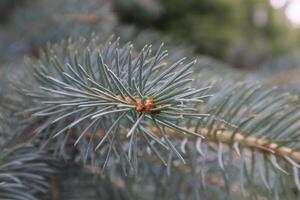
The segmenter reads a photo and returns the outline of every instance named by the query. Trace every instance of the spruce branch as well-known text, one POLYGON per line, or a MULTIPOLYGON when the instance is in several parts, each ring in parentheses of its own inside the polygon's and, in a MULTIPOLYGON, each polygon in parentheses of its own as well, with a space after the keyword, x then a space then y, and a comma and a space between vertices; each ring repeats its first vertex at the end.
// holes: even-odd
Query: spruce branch
MULTIPOLYGON (((56 137, 58 144, 64 146, 66 140, 71 139, 79 150, 85 162, 90 159, 98 165, 107 166, 112 157, 132 167, 137 174, 138 163, 147 153, 155 155, 170 171, 173 161, 177 159, 190 164, 191 157, 206 168, 210 167, 215 172, 220 172, 230 194, 231 179, 237 179, 242 194, 247 189, 263 184, 265 189, 272 190, 278 197, 283 192, 279 186, 293 180, 294 186, 299 187, 298 173, 299 163, 299 104, 298 100, 288 94, 279 94, 276 90, 264 88, 256 84, 242 84, 236 83, 228 87, 224 86, 214 91, 214 95, 210 96, 210 87, 206 85, 199 89, 190 88, 193 62, 184 63, 185 58, 171 63, 167 59, 167 52, 160 46, 153 55, 151 47, 147 45, 137 54, 130 43, 120 47, 118 40, 108 40, 100 49, 96 38, 90 42, 82 40, 75 43, 69 41, 61 45, 48 46, 47 51, 41 53, 41 59, 30 63, 31 73, 34 77, 31 87, 20 91, 23 96, 26 115, 31 114, 31 120, 38 120, 42 123, 36 131, 37 135, 48 135, 44 137, 56 137), (277 185, 272 183, 269 176, 279 173, 275 178, 277 185), (234 165, 239 172, 239 177, 230 170, 234 165), (193 156, 188 149, 194 149, 198 154, 193 156), (260 181, 255 179, 259 173, 260 181)), ((190 172, 195 173, 196 166, 190 172)), ((209 172, 200 170, 200 174, 209 172)), ((192 167, 188 165, 184 168, 192 167)))
MULTIPOLYGON (((203 137, 202 135, 182 127, 176 123, 177 120, 192 119, 200 119, 209 115, 200 113, 196 108, 207 99, 209 95, 202 95, 211 88, 194 89, 189 86, 191 69, 195 61, 185 63, 183 58, 168 66, 164 61, 168 52, 164 50, 162 44, 152 56, 151 45, 146 45, 137 55, 130 44, 121 47, 118 40, 108 40, 102 48, 92 51, 88 48, 72 50, 72 43, 67 44, 66 58, 61 58, 52 48, 42 54, 41 60, 31 65, 32 74, 35 79, 35 89, 21 91, 28 99, 32 98, 34 102, 30 103, 30 107, 25 112, 35 118, 47 118, 47 122, 37 132, 41 132, 55 124, 57 132, 50 133, 54 138, 78 127, 82 129, 75 144, 80 143, 80 139, 84 137, 88 132, 92 131, 89 144, 92 144, 99 126, 105 130, 105 136, 98 141, 95 150, 99 149, 104 142, 119 128, 128 129, 126 137, 130 139, 128 154, 129 160, 137 160, 135 151, 137 130, 149 134, 146 127, 152 120, 158 128, 168 127, 174 130, 179 134, 203 137)), ((169 140, 166 145, 180 157, 180 155, 169 140)))
POLYGON ((6 148, 1 151, 0 158, 0 198, 3 199, 30 200, 34 200, 38 199, 38 195, 46 194, 49 192, 48 183, 47 179, 52 171, 49 168, 47 162, 47 156, 45 156, 45 152, 39 151, 31 145, 27 144, 28 145, 20 145, 13 148, 6 148))

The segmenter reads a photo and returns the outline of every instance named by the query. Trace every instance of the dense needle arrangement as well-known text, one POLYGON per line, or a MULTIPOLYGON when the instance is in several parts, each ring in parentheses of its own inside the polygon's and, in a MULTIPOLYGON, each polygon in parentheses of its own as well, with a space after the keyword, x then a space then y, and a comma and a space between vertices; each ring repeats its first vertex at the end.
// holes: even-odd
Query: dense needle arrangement
POLYGON ((35 117, 47 117, 47 123, 37 131, 41 132, 51 125, 61 123, 52 134, 56 137, 69 131, 81 124, 82 130, 75 141, 75 145, 88 135, 91 140, 91 144, 95 144, 95 150, 99 149, 105 142, 113 142, 112 138, 125 132, 127 138, 131 138, 128 153, 129 160, 132 156, 137 134, 142 134, 147 138, 151 138, 171 150, 184 161, 180 154, 169 139, 165 132, 166 128, 172 129, 179 134, 203 137, 201 134, 181 126, 186 119, 198 121, 210 115, 199 113, 199 104, 209 97, 206 93, 210 87, 198 89, 191 88, 189 85, 191 81, 191 68, 195 61, 185 63, 185 57, 173 63, 163 62, 168 55, 161 44, 157 51, 152 52, 151 46, 145 46, 139 54, 133 51, 131 43, 120 47, 117 40, 109 41, 97 51, 90 52, 88 48, 83 49, 82 55, 78 55, 76 51, 68 51, 68 55, 62 60, 55 55, 49 55, 45 52, 42 62, 33 65, 32 72, 39 85, 38 91, 23 91, 29 97, 37 98, 36 105, 28 110, 35 117), (90 136, 91 129, 96 135, 101 128, 103 136, 96 142, 96 136, 90 136), (156 127, 159 133, 153 133, 149 127, 156 127))
MULTIPOLYGON (((214 194, 213 190, 207 191, 208 186, 211 190, 215 185, 224 186, 228 195, 232 193, 232 188, 238 187, 241 196, 252 197, 250 191, 255 189, 257 185, 263 186, 259 194, 264 196, 265 190, 272 191, 275 198, 282 195, 284 185, 300 188, 299 174, 298 170, 300 159, 298 138, 299 134, 299 117, 300 113, 297 98, 287 94, 278 94, 277 90, 262 88, 259 84, 245 83, 224 84, 220 89, 211 87, 206 80, 196 80, 203 85, 200 89, 193 88, 192 69, 195 61, 188 62, 186 58, 178 59, 171 58, 162 45, 154 48, 147 44, 141 51, 136 50, 131 43, 120 45, 119 40, 110 39, 102 46, 99 38, 93 36, 90 40, 80 39, 74 42, 71 40, 63 41, 59 44, 50 45, 41 53, 38 60, 33 59, 26 62, 29 68, 26 83, 15 81, 18 93, 10 99, 15 105, 14 110, 18 113, 25 128, 19 135, 37 146, 63 158, 82 163, 86 166, 105 168, 116 173, 115 169, 121 169, 123 175, 133 172, 136 176, 145 176, 154 185, 157 192, 161 192, 163 200, 165 194, 173 198, 176 190, 181 190, 182 184, 193 184, 190 188, 193 192, 186 194, 187 198, 210 194, 214 194), (166 187, 170 186, 173 190, 156 186, 158 181, 166 187), (211 188, 206 182, 214 182, 211 188), (184 182, 175 182, 178 178, 184 182)), ((136 182, 127 177, 126 191, 135 191, 136 182)))

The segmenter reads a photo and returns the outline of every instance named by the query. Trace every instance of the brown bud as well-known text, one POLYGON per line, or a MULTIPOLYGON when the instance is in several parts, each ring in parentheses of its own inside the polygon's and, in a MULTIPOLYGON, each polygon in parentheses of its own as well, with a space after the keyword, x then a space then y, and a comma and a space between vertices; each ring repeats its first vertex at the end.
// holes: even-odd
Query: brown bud
POLYGON ((144 111, 144 105, 140 103, 137 103, 136 106, 136 108, 135 108, 137 112, 141 112, 144 111))

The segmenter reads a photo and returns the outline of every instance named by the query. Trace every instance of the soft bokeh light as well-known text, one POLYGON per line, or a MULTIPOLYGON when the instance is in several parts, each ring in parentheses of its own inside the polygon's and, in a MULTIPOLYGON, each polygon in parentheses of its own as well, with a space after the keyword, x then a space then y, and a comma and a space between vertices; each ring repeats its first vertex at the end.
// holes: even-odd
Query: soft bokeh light
POLYGON ((296 27, 300 27, 300 0, 270 0, 270 3, 274 8, 279 9, 284 8, 284 12, 288 20, 296 27))
POLYGON ((285 10, 285 14, 289 20, 290 20, 292 24, 298 27, 300 27, 300 0, 293 0, 295 1, 291 1, 288 5, 285 10))
POLYGON ((282 8, 287 2, 287 0, 270 0, 271 5, 275 8, 282 8))

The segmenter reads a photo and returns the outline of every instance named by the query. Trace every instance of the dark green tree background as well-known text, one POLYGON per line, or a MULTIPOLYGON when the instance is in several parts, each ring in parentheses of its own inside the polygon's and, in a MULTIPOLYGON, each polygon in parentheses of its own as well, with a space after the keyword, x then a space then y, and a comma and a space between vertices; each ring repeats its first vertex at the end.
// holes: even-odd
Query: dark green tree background
POLYGON ((150 9, 148 4, 143 4, 138 1, 129 0, 123 1, 115 0, 116 4, 116 8, 121 14, 121 20, 135 23, 144 28, 151 26, 165 33, 173 35, 178 39, 194 46, 199 53, 213 56, 231 63, 235 66, 241 68, 245 67, 249 68, 253 68, 266 59, 297 48, 299 43, 299 34, 291 26, 285 17, 281 10, 277 10, 271 7, 270 3, 265 0, 218 0, 214 1, 206 0, 171 0, 145 1, 148 2, 156 2, 155 6, 161 8, 154 13, 154 8, 150 9))

